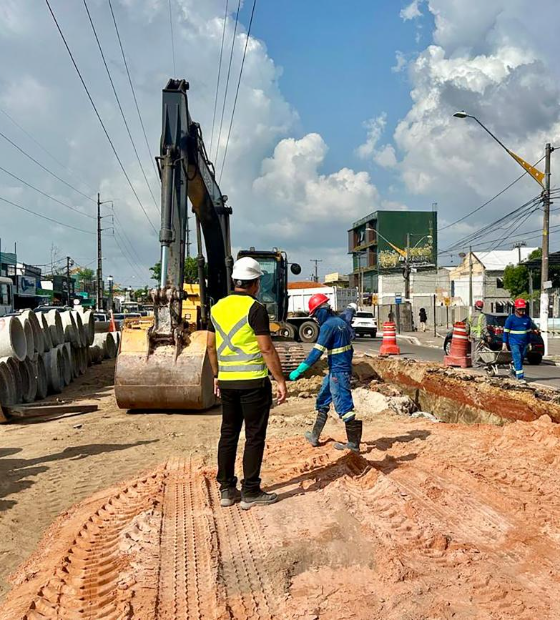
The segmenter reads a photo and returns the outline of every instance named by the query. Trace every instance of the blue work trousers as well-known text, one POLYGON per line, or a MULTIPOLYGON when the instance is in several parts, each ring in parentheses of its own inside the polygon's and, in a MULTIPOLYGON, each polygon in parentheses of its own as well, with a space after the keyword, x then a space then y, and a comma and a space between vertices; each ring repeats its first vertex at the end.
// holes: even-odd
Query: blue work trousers
POLYGON ((525 357, 527 346, 526 344, 519 344, 510 342, 509 346, 512 354, 512 357, 516 380, 517 379, 519 380, 524 379, 524 375, 523 362, 525 357))
POLYGON ((316 400, 316 410, 325 413, 329 412, 330 404, 333 403, 336 412, 344 422, 348 422, 354 419, 354 405, 351 390, 351 372, 330 372, 324 379, 320 390, 316 400))

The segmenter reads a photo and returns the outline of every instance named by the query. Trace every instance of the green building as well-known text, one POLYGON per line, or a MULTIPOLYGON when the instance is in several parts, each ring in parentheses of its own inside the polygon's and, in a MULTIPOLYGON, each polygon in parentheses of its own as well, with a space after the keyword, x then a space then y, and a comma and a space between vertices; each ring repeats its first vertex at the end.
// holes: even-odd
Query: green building
POLYGON ((408 254, 408 263, 419 269, 433 268, 437 263, 437 211, 376 211, 353 223, 352 227, 348 232, 348 253, 352 254, 353 268, 350 277, 350 286, 359 288, 365 293, 378 293, 378 279, 381 274, 402 271, 408 254))

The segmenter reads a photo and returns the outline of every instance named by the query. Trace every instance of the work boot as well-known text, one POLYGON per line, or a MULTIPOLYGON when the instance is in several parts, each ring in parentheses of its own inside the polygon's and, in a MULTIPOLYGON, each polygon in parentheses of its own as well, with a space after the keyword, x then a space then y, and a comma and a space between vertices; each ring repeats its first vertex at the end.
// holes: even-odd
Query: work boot
POLYGON ((243 510, 248 510, 252 507, 258 505, 269 505, 275 503, 278 499, 278 495, 275 493, 267 493, 261 490, 257 495, 253 495, 249 496, 245 495, 242 495, 240 506, 243 510))
POLYGON ((318 411, 316 420, 312 431, 305 432, 305 437, 313 447, 317 447, 318 445, 320 435, 326 423, 328 417, 328 413, 324 412, 318 411))
POLYGON ((362 435, 363 425, 362 421, 354 419, 346 423, 347 443, 337 442, 335 443, 334 447, 339 450, 343 450, 347 449, 359 454, 360 443, 362 435))
POLYGON ((239 490, 235 487, 221 490, 221 498, 220 503, 221 507, 229 507, 233 505, 241 500, 241 494, 239 490))

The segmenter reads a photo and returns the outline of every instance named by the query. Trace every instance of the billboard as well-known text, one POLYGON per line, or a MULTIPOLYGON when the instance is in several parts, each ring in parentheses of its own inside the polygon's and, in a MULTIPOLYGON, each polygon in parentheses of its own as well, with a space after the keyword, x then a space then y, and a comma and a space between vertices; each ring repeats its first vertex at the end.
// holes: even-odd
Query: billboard
POLYGON ((26 276, 19 275, 17 278, 17 294, 22 297, 35 297, 37 288, 37 278, 30 276, 26 276))
POLYGON ((402 268, 405 262, 407 243, 407 234, 409 243, 408 256, 409 264, 415 267, 434 267, 437 263, 437 213, 429 211, 378 211, 377 216, 377 262, 379 271, 389 271, 402 268))

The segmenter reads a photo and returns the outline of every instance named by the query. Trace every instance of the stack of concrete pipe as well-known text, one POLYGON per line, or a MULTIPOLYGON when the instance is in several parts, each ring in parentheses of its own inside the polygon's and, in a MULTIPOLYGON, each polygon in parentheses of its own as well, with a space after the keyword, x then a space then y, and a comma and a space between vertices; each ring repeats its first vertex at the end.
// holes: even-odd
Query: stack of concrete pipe
POLYGON ((120 334, 95 334, 93 312, 80 309, 63 311, 53 310, 46 313, 36 313, 31 310, 25 310, 19 315, 0 317, 0 405, 9 406, 45 398, 50 393, 59 394, 71 381, 85 373, 89 365, 117 357, 120 334))

